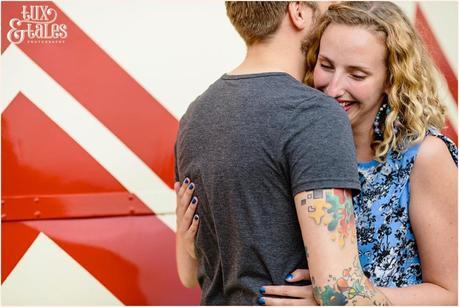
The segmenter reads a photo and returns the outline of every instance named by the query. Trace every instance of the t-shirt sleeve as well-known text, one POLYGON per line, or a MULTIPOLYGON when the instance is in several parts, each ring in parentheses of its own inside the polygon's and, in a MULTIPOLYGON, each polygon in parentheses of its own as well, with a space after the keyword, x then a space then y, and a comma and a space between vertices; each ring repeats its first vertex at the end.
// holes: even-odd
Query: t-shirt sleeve
POLYGON ((351 189, 355 192, 360 190, 354 144, 351 127, 346 113, 333 99, 320 95, 301 104, 294 110, 282 133, 283 151, 290 177, 291 188, 294 195, 304 191, 317 189, 338 188, 351 189))

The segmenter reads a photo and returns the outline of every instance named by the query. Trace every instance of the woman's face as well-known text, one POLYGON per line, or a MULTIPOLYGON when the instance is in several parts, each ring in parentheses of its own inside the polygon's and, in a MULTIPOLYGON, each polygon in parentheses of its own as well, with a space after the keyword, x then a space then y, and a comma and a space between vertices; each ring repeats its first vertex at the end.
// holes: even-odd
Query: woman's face
POLYGON ((386 74, 386 48, 382 37, 362 27, 334 24, 330 24, 322 35, 318 59, 314 71, 314 85, 318 89, 337 100, 347 113, 354 131, 358 129, 371 129, 377 112, 384 97, 386 74))

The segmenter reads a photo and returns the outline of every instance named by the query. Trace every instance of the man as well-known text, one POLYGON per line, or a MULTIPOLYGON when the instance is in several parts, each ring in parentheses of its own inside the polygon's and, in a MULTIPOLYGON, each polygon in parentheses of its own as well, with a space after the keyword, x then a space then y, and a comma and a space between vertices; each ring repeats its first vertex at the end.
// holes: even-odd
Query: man
MULTIPOLYGON (((307 35, 317 9, 313 2, 226 2, 228 17, 248 46, 245 60, 232 72, 224 75, 192 103, 181 120, 176 146, 176 179, 185 182, 181 189, 194 190, 199 202, 198 213, 201 221, 196 241, 196 250, 199 262, 198 277, 202 290, 202 305, 256 305, 260 286, 268 284, 282 284, 287 274, 297 267, 306 267, 307 254, 316 301, 322 304, 380 304, 389 302, 365 278, 358 261, 351 191, 359 189, 352 135, 346 114, 335 101, 321 93, 302 84, 305 63, 301 45, 307 35), (359 293, 351 293, 346 285, 358 283, 359 293), (193 185, 188 185, 189 177, 194 181, 193 185)), ((194 265, 193 260, 178 244, 177 252, 178 260, 194 265)))

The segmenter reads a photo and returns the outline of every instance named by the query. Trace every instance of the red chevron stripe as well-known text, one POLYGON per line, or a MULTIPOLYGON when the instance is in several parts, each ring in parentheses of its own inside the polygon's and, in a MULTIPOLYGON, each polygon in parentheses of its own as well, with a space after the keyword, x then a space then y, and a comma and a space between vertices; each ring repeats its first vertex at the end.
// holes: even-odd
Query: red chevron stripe
POLYGON ((7 223, 1 222, 1 246, 2 250, 1 257, 1 282, 3 283, 30 246, 36 238, 39 232, 37 230, 20 223, 7 223))
POLYGON ((175 264, 175 234, 165 227, 163 223, 154 216, 138 216, 136 217, 122 217, 42 221, 33 221, 22 223, 31 228, 45 233, 88 271, 126 305, 186 305, 199 303, 200 293, 199 288, 187 289, 182 286, 179 280, 175 264))
MULTIPOLYGON (((450 92, 457 105, 458 99, 458 81, 456 76, 440 46, 419 4, 416 4, 415 21, 415 26, 427 47, 427 49, 441 72, 445 78, 450 92)), ((456 132, 450 122, 451 120, 458 121, 454 118, 448 118, 446 123, 447 127, 442 131, 457 144, 458 140, 457 131, 456 132)))
POLYGON ((20 92, 2 114, 2 197, 54 195, 97 193, 128 192, 116 179, 55 123, 51 120, 26 97, 20 92))
MULTIPOLYGON (((7 47, 6 34, 9 19, 20 16, 21 5, 48 5, 56 10, 59 16, 57 22, 68 25, 69 37, 62 44, 36 44, 24 42, 17 46, 91 112, 141 158, 164 181, 171 186, 173 182, 173 146, 179 122, 165 109, 51 2, 2 2, 2 53, 7 47)), ((174 233, 155 217, 125 217, 115 219, 81 219, 28 222, 32 225, 47 225, 40 229, 57 241, 66 251, 126 304, 145 304, 149 305, 197 303, 199 296, 199 290, 187 291, 180 284, 175 269, 174 233), (118 237, 107 239, 106 234, 114 234, 118 229, 127 240, 118 237), (139 238, 157 238, 154 240, 139 240, 139 238), (135 231, 137 226, 144 230, 135 231)), ((3 195, 68 194, 125 191, 123 187, 67 135, 20 94, 2 115, 2 148, 5 166, 2 170, 3 195)), ((24 232, 18 232, 19 239, 10 231, 5 231, 3 241, 19 243, 5 245, 2 254, 3 281, 32 242, 24 232)), ((53 213, 47 217, 61 217, 70 212, 64 203, 52 209, 65 211, 53 213)), ((111 204, 119 211, 133 203, 127 200, 117 204, 111 204)), ((75 202, 70 198, 54 197, 55 201, 75 202)), ((17 223, 2 221, 2 227, 6 228, 17 223)), ((91 211, 97 210, 97 201, 91 204, 91 211)), ((30 206, 16 208, 27 211, 30 206)), ((16 210, 13 204, 7 211, 16 210)), ((86 205, 80 201, 77 206, 86 205)), ((25 201, 33 199, 29 196, 25 201)))
POLYGON ((456 76, 440 46, 420 6, 420 4, 416 4, 415 25, 427 47, 428 50, 434 61, 445 77, 451 94, 457 103, 458 99, 458 81, 456 76))
POLYGON ((57 23, 68 25, 68 36, 63 44, 40 44, 23 42, 17 46, 25 53, 93 114, 146 163, 164 182, 173 187, 174 175, 174 153, 173 148, 178 127, 178 121, 149 93, 143 88, 104 51, 52 2, 3 2, 2 7, 2 52, 7 46, 6 33, 9 28, 8 22, 11 18, 20 16, 21 6, 30 4, 39 5, 47 5, 55 9, 58 14, 57 23))

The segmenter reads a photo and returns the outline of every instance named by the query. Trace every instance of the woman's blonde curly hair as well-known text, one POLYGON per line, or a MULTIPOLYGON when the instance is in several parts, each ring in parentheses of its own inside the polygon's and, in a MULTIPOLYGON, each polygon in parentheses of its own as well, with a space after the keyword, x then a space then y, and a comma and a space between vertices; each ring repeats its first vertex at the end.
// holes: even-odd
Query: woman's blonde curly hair
POLYGON ((389 150, 400 152, 406 149, 408 145, 417 143, 422 141, 428 128, 443 129, 445 120, 445 107, 440 103, 437 92, 436 75, 438 73, 422 42, 407 17, 398 6, 390 2, 381 2, 347 1, 331 5, 327 11, 321 16, 310 35, 303 45, 303 49, 306 55, 306 74, 304 82, 310 86, 314 86, 313 75, 314 68, 317 61, 322 34, 330 23, 363 27, 367 29, 384 35, 387 52, 386 66, 387 70, 387 78, 386 83, 389 89, 386 101, 390 105, 391 112, 386 116, 383 128, 383 136, 382 140, 373 139, 372 146, 375 152, 375 158, 379 161, 384 161, 389 150))

